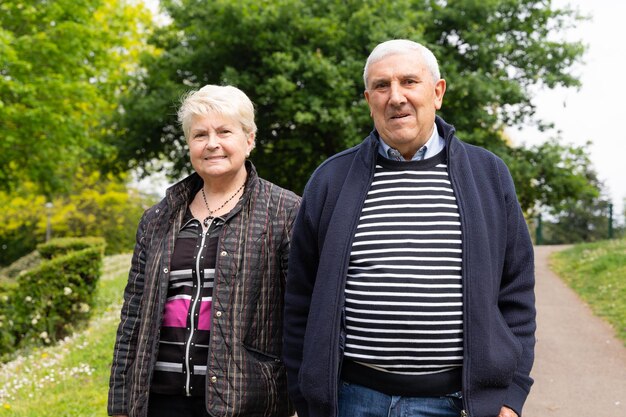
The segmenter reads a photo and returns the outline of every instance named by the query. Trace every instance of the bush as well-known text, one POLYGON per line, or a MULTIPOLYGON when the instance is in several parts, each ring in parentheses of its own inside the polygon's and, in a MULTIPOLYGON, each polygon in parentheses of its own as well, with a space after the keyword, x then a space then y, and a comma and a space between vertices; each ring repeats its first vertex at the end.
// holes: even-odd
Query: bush
POLYGON ((19 348, 53 343, 69 335, 89 318, 96 286, 101 273, 103 255, 105 243, 101 238, 88 238, 84 239, 54 239, 40 247, 46 259, 33 269, 18 276, 16 285, 3 287, 5 292, 0 301, 0 354, 4 359, 9 354, 19 348))
POLYGON ((41 256, 39 252, 35 250, 23 256, 12 263, 8 266, 0 269, 0 284, 7 282, 14 282, 17 277, 22 273, 37 266, 41 261, 41 256))
POLYGON ((102 238, 94 237, 86 237, 84 238, 59 238, 55 239, 50 242, 38 245, 37 251, 44 259, 51 259, 57 256, 65 254, 69 252, 78 251, 92 247, 105 247, 105 242, 102 238))

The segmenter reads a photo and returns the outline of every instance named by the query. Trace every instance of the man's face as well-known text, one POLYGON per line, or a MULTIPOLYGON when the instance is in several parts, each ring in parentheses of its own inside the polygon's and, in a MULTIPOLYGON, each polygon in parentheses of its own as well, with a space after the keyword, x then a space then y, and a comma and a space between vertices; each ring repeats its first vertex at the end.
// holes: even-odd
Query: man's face
POLYGON ((446 85, 445 80, 441 79, 435 82, 432 75, 418 52, 390 55, 370 65, 368 72, 368 84, 364 93, 369 106, 376 129, 387 144, 401 152, 407 158, 412 157, 417 150, 427 142, 432 133, 436 110, 440 109, 446 85))

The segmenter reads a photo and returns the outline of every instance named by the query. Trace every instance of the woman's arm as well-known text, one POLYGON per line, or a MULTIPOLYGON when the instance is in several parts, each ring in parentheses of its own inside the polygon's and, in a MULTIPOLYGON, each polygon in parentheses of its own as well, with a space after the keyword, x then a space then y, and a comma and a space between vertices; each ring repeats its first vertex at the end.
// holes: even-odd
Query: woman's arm
POLYGON ((135 359, 139 324, 139 312, 145 279, 146 249, 146 215, 145 213, 139 224, 136 236, 136 242, 130 268, 128 281, 124 293, 124 301, 121 311, 114 350, 109 387, 108 408, 109 415, 126 416, 128 411, 129 377, 128 372, 135 359))

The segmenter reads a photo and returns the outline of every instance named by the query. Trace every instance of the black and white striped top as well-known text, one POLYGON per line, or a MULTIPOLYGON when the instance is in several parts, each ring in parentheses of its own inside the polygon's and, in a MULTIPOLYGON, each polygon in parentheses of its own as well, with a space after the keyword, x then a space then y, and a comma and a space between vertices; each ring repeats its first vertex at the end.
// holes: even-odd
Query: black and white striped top
POLYGON ((463 344, 462 266, 461 233, 459 212, 447 171, 444 151, 435 157, 420 161, 404 162, 391 161, 379 156, 372 185, 364 203, 352 248, 345 292, 346 298, 345 309, 347 332, 344 358, 380 371, 410 376, 434 374, 458 369, 462 366, 463 344))
POLYGON ((201 396, 205 395, 205 384, 211 326, 211 312, 218 238, 223 222, 221 218, 214 218, 207 232, 203 231, 201 224, 187 209, 183 225, 176 240, 170 267, 170 277, 166 302, 164 307, 157 359, 150 391, 162 394, 174 395, 201 396))

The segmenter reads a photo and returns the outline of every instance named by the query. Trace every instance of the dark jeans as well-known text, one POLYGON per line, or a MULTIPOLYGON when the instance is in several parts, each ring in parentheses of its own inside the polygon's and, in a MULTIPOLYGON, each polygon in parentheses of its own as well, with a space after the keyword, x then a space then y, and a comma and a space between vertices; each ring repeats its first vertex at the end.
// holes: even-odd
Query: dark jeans
POLYGON ((205 397, 188 397, 181 395, 170 395, 150 393, 148 408, 148 417, 210 417, 206 410, 205 397))

